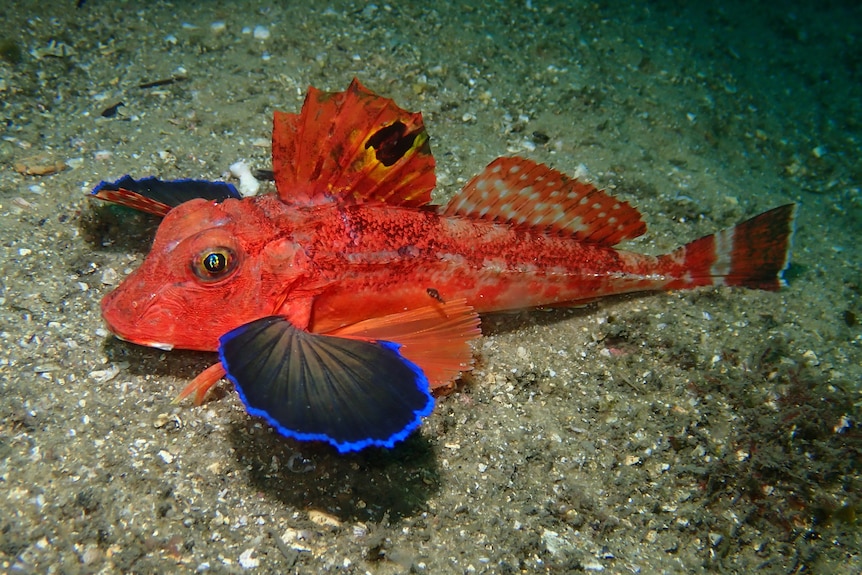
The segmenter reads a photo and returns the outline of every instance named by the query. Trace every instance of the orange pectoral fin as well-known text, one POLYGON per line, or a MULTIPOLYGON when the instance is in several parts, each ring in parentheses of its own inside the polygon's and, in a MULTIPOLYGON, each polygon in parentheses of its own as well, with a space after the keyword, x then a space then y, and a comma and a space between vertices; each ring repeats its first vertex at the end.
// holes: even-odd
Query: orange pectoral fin
POLYGON ((203 401, 205 396, 209 389, 225 376, 226 373, 222 363, 219 362, 206 369, 193 379, 180 393, 172 402, 177 403, 194 393, 194 405, 200 405, 203 401))
POLYGON ((366 320, 328 332, 329 335, 374 340, 392 341, 401 345, 402 355, 419 366, 425 374, 432 389, 445 385, 455 379, 460 372, 471 370, 473 361, 472 352, 469 342, 481 336, 478 314, 463 298, 426 306, 403 312, 366 320))

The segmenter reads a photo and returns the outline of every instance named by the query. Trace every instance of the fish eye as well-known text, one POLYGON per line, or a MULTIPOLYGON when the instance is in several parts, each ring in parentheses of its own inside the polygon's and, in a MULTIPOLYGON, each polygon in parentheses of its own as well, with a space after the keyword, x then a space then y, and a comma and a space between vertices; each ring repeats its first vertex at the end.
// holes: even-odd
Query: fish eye
POLYGON ((216 247, 203 250, 194 260, 192 266, 194 274, 202 280, 209 282, 222 279, 232 272, 236 266, 236 257, 234 251, 226 247, 216 247))

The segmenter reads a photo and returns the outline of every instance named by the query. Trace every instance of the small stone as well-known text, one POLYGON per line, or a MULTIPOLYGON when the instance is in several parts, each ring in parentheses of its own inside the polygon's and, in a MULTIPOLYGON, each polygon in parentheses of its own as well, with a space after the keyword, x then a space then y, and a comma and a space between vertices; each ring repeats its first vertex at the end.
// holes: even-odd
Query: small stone
POLYGON ((714 547, 718 546, 722 541, 723 537, 720 533, 710 532, 708 535, 711 545, 714 547))
POLYGON ((238 562, 243 569, 249 569, 258 567, 260 564, 260 560, 257 558, 252 556, 256 550, 252 549, 246 549, 240 556, 238 562))
POLYGON ((270 33, 269 29, 261 25, 259 25, 254 27, 253 34, 253 38, 260 40, 265 40, 270 37, 270 33))
POLYGON ((107 369, 101 370, 95 370, 89 373, 89 377, 95 380, 99 384, 108 382, 117 376, 120 372, 119 368, 115 365, 111 364, 107 369))
POLYGON ((315 510, 310 510, 308 513, 309 519, 314 523, 321 526, 326 526, 336 528, 341 526, 341 521, 337 518, 329 514, 315 510))
POLYGON ((820 363, 819 359, 813 350, 808 350, 803 354, 803 358, 804 358, 807 365, 812 366, 818 366, 820 363))
POLYGON ((100 550, 96 544, 89 544, 82 555, 81 560, 83 564, 88 566, 93 565, 100 560, 102 554, 100 550))
POLYGON ((573 550, 574 548, 573 544, 560 535, 558 532, 547 529, 543 529, 541 539, 547 550, 551 555, 559 557, 565 553, 573 550))
POLYGON ((108 285, 112 286, 118 284, 119 276, 117 271, 110 267, 104 269, 101 275, 101 284, 108 285))

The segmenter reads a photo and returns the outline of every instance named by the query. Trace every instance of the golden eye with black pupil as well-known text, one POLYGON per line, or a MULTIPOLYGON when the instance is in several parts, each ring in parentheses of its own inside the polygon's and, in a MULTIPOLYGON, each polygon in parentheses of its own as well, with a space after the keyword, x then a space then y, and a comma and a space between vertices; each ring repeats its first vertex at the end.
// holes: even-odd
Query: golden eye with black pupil
POLYGON ((217 247, 215 248, 209 248, 201 252, 198 257, 194 260, 192 265, 193 271, 197 277, 204 281, 210 282, 222 279, 232 272, 236 264, 236 258, 234 253, 231 249, 224 247, 217 247))

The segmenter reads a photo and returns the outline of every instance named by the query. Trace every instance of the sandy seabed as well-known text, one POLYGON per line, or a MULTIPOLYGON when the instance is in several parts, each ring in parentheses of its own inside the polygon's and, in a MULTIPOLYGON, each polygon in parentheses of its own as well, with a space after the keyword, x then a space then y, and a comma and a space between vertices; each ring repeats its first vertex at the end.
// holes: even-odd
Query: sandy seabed
POLYGON ((862 11, 856 2, 649 2, 511 2, 393 3, 133 2, 92 0, 83 3, 22 1, 6 8, 0 44, 0 471, 0 571, 11 573, 572 573, 860 573, 862 329, 860 325, 862 11), (238 158, 267 169, 272 110, 298 111, 307 86, 342 91, 353 77, 408 109, 423 111, 438 166, 437 202, 444 202, 495 156, 518 154, 585 177, 640 208, 651 228, 626 248, 656 254, 780 204, 799 203, 789 287, 774 293, 725 288, 611 298, 583 308, 485 317, 474 370, 442 399, 420 430, 397 448, 341 456, 328 446, 288 441, 248 414, 227 384, 200 408, 170 401, 214 356, 139 348, 108 336, 100 319, 99 300, 143 260, 158 221, 129 211, 97 205, 85 195, 96 183, 125 175, 219 179, 238 158))

